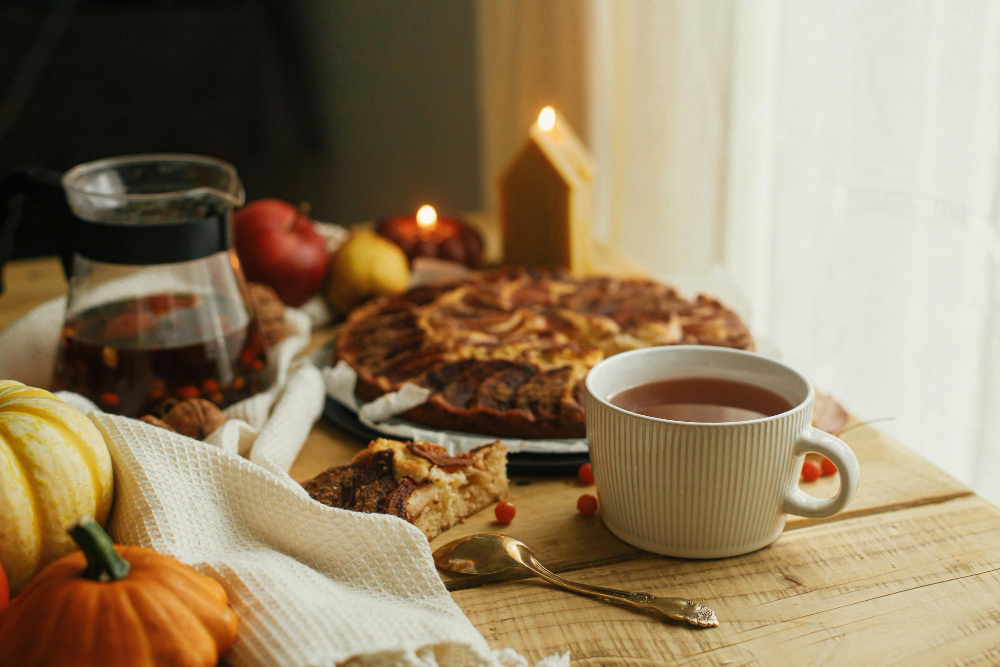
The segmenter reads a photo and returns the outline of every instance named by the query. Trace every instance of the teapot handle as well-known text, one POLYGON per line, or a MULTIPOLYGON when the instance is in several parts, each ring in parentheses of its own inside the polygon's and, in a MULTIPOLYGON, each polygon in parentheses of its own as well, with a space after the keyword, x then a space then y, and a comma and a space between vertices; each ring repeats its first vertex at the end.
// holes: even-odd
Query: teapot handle
POLYGON ((2 268, 13 257, 15 235, 22 216, 25 200, 29 197, 44 203, 46 210, 46 217, 52 226, 51 231, 59 243, 59 252, 67 279, 71 274, 71 264, 74 251, 67 223, 71 215, 61 183, 61 173, 36 166, 28 166, 13 171, 0 178, 0 294, 4 290, 2 268))

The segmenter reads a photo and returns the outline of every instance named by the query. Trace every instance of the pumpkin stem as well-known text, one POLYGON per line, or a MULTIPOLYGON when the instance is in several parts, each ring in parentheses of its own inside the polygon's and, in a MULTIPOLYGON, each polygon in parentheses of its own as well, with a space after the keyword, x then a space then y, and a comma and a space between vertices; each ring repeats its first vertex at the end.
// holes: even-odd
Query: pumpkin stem
POLYGON ((118 554, 110 537, 93 518, 85 517, 77 521, 68 531, 73 539, 84 553, 87 561, 87 566, 81 576, 92 580, 105 582, 121 579, 127 576, 130 570, 130 564, 118 554))

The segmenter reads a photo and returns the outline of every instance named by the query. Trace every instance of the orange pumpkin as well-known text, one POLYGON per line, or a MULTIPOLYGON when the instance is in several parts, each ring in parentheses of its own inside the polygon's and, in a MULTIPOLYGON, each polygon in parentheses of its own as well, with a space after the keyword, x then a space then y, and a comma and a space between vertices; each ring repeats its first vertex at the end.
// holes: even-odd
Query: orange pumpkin
POLYGON ((192 667, 217 665, 219 658, 234 643, 238 621, 221 584, 170 557, 142 547, 116 546, 95 521, 85 518, 68 531, 81 548, 44 568, 0 614, 0 663, 22 666, 155 666, 166 665, 192 667))

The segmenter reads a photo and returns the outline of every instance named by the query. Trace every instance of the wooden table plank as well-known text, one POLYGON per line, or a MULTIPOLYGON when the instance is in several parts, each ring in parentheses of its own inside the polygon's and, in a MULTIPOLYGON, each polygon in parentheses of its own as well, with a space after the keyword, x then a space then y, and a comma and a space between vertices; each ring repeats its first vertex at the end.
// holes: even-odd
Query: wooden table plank
POLYGON ((838 664, 943 664, 960 652, 964 662, 997 662, 1000 641, 1000 510, 978 497, 966 498, 803 528, 783 534, 775 544, 747 556, 711 561, 693 561, 645 556, 624 563, 575 571, 571 578, 591 584, 688 597, 714 608, 722 623, 717 629, 695 630, 679 624, 665 624, 649 616, 551 588, 537 580, 505 583, 453 592, 453 597, 495 648, 511 646, 531 660, 569 649, 576 664, 651 664, 726 663, 750 661, 815 664, 830 660, 838 664))
POLYGON ((4 292, 0 299, 0 330, 45 301, 66 294, 67 284, 63 276, 61 264, 58 258, 43 258, 30 260, 21 260, 8 263, 4 269, 4 292))

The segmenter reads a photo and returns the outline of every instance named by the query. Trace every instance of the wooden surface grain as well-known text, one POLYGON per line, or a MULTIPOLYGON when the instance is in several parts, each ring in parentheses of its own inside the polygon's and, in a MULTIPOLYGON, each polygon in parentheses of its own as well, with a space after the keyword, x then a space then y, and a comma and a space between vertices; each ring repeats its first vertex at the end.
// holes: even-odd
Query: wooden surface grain
MULTIPOLYGON (((608 532, 598 515, 587 517, 576 513, 577 496, 594 490, 570 478, 513 478, 510 495, 517 508, 516 519, 505 527, 494 522, 492 506, 433 540, 432 549, 457 537, 484 531, 504 531, 529 543, 542 561, 567 577, 594 584, 693 598, 715 609, 722 623, 718 629, 698 630, 557 590, 536 580, 501 576, 482 578, 443 575, 454 599, 495 648, 513 647, 531 660, 569 649, 575 665, 688 664, 1000 664, 1000 510, 922 458, 870 426, 852 424, 842 436, 858 455, 862 474, 857 496, 845 512, 824 521, 790 517, 786 530, 773 545, 746 556, 710 561, 681 560, 654 556, 623 543, 608 532)), ((65 293, 66 285, 56 259, 10 263, 5 272, 6 292, 0 298, 0 328, 43 301, 65 293)), ((364 444, 322 420, 316 424, 290 474, 303 481, 330 466, 347 463, 364 444)), ((604 249, 596 254, 599 271, 637 274, 635 268, 604 249)), ((803 486, 812 494, 832 496, 838 483, 835 475, 803 486)), ((313 348, 330 340, 331 330, 314 333, 313 348)))
POLYGON ((64 277, 60 261, 55 257, 11 262, 4 269, 4 292, 0 297, 0 329, 4 328, 33 308, 48 300, 66 294, 67 283, 64 277))
POLYGON ((691 561, 643 555, 618 564, 579 569, 566 576, 589 584, 688 597, 711 605, 722 622, 717 629, 696 630, 553 589, 534 580, 495 584, 454 592, 453 597, 494 646, 517 646, 530 661, 569 648, 576 664, 685 664, 689 663, 738 664, 756 661, 766 664, 940 664, 977 657, 985 664, 997 660, 1000 635, 1000 609, 995 595, 1000 588, 1000 511, 975 496, 801 528, 785 534, 769 547, 745 556, 711 561, 691 561))

